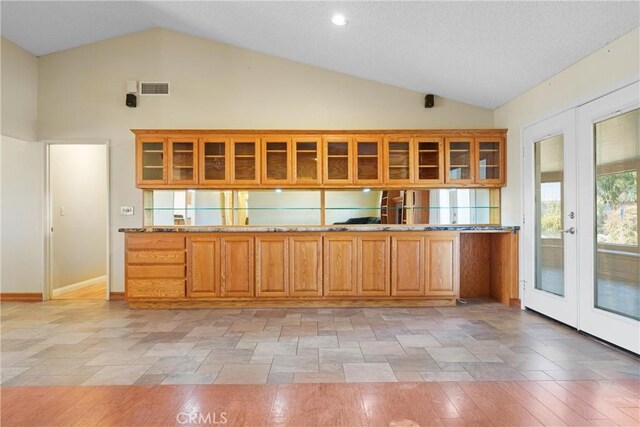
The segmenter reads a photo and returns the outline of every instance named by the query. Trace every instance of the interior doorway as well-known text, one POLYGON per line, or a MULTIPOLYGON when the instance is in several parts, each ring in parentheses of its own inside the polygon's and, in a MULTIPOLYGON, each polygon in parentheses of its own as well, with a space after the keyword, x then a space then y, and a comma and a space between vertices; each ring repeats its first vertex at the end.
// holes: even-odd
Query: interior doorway
POLYGON ((48 168, 47 183, 48 209, 48 295, 50 299, 81 300, 107 300, 109 295, 108 284, 108 242, 108 147, 105 141, 101 143, 49 143, 47 149, 48 168))

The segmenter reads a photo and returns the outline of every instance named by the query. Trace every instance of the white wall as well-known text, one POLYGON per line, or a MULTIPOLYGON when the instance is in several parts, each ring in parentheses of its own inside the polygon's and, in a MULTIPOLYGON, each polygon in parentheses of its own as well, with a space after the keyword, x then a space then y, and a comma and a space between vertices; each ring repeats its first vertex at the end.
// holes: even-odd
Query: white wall
POLYGON ((52 144, 49 153, 49 180, 51 199, 53 233, 51 262, 52 288, 55 289, 98 277, 106 275, 106 242, 107 228, 106 224, 107 194, 106 145, 72 144, 52 144))
POLYGON ((0 186, 1 236, 0 243, 1 275, 0 288, 1 292, 42 292, 44 280, 44 230, 43 226, 44 192, 44 153, 42 144, 35 142, 27 142, 2 135, 0 142, 0 186))
POLYGON ((0 38, 0 57, 1 119, 1 134, 27 141, 35 141, 37 137, 37 105, 38 99, 37 95, 38 81, 38 58, 5 38, 0 38))
POLYGON ((522 157, 521 132, 523 128, 551 115, 586 102, 638 79, 640 75, 640 29, 636 29, 616 40, 496 110, 494 123, 496 128, 508 128, 508 186, 502 190, 502 224, 513 225, 520 225, 522 221, 522 187, 521 176, 522 157))
POLYGON ((39 57, 39 97, 38 108, 39 138, 45 139, 105 138, 111 140, 112 291, 124 290, 124 238, 117 228, 142 226, 142 191, 135 188, 134 139, 129 130, 133 128, 254 128, 347 129, 370 128, 489 128, 493 126, 493 111, 438 98, 434 109, 425 109, 423 105, 424 94, 401 89, 169 31, 155 29, 39 57), (139 97, 139 107, 134 110, 123 105, 127 79, 171 81, 171 97, 139 97), (136 214, 132 216, 119 216, 119 206, 134 206, 136 214))

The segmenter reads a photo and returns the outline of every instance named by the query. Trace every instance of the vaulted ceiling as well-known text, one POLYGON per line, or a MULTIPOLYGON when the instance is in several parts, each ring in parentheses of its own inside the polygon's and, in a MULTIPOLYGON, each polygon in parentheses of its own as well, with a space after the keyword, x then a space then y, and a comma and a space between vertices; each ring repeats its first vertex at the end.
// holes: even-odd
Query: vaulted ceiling
POLYGON ((1 35, 38 56, 150 28, 160 27, 400 87, 493 109, 505 103, 640 25, 640 2, 490 2, 478 1, 456 2, 321 2, 317 1, 279 2, 113 1, 1 1, 1 35), (336 13, 344 13, 349 23, 341 28, 332 24, 331 17, 336 13))

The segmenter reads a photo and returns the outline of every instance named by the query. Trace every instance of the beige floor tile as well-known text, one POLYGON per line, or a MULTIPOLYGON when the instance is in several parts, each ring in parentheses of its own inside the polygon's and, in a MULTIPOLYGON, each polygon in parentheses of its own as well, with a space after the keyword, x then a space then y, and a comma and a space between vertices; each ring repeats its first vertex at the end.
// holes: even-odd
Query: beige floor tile
POLYGON ((271 365, 240 365, 230 364, 224 366, 216 378, 215 383, 220 384, 266 384, 271 365))
POLYGON ((346 382, 396 382, 397 380, 393 371, 388 363, 344 363, 344 371, 346 382))

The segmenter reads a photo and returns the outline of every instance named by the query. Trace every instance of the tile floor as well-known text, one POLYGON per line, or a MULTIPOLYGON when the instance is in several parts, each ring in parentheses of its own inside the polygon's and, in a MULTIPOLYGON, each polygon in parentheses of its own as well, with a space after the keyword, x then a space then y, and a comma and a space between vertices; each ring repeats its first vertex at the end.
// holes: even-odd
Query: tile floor
POLYGON ((640 378, 640 359, 605 345, 534 313, 511 308, 486 300, 472 300, 468 304, 444 308, 344 308, 129 310, 124 302, 82 301, 51 301, 43 303, 1 303, 1 386, 79 386, 182 384, 255 384, 509 381, 612 380, 640 378))

